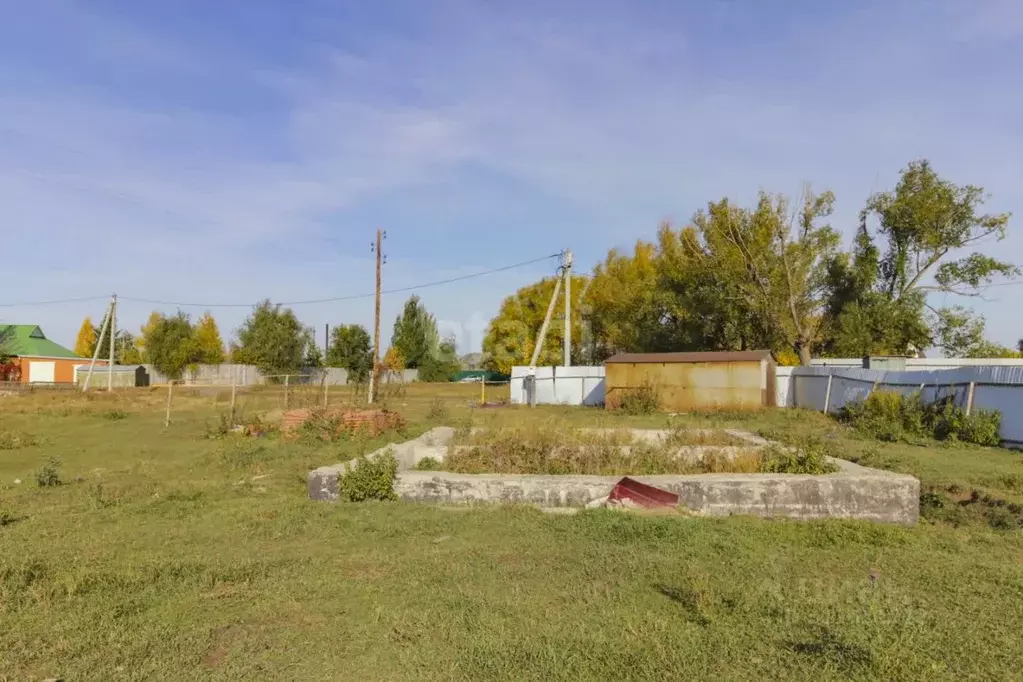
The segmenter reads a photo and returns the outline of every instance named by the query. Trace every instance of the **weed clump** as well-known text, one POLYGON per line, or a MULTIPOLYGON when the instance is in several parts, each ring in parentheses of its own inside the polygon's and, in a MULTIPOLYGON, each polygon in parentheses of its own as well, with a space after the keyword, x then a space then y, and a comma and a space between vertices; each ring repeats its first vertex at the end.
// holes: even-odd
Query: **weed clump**
POLYGON ((32 446, 37 444, 36 438, 30 434, 18 431, 13 431, 5 430, 0 432, 0 450, 13 450, 32 446))
POLYGON ((986 446, 997 446, 1001 442, 998 434, 1001 422, 1001 412, 994 410, 979 409, 969 415, 955 403, 953 398, 949 396, 928 406, 927 420, 936 439, 943 440, 958 441, 986 446))
POLYGON ((208 439, 217 439, 225 437, 230 432, 233 427, 228 413, 220 413, 215 421, 206 423, 204 431, 204 437, 208 439))
POLYGON ((24 517, 4 509, 0 509, 0 527, 7 526, 23 519, 24 517))
POLYGON ((424 457, 415 464, 414 469, 422 471, 436 471, 442 469, 442 464, 438 459, 431 457, 424 457))
POLYGON ((399 414, 386 410, 373 410, 369 411, 351 410, 342 411, 321 409, 314 409, 309 412, 298 429, 299 438, 308 441, 323 441, 330 442, 352 440, 380 435, 388 431, 394 431, 400 434, 407 430, 407 421, 399 414))
POLYGON ((107 411, 103 413, 103 418, 113 421, 117 421, 122 420, 128 417, 128 412, 119 408, 115 408, 107 411))
POLYGON ((828 457, 834 456, 831 447, 823 440, 813 437, 807 437, 802 439, 792 447, 784 448, 776 446, 770 446, 763 451, 760 472, 765 473, 800 474, 821 475, 836 472, 837 468, 834 464, 828 461, 828 457))
POLYGON ((433 399, 426 414, 426 418, 431 421, 443 421, 447 419, 449 415, 449 411, 446 402, 439 397, 433 399))
POLYGON ((629 415, 647 415, 655 413, 660 410, 660 400, 656 390, 651 384, 644 384, 638 387, 630 389, 609 402, 608 408, 619 410, 629 415))
POLYGON ((52 487, 61 485, 62 483, 59 472, 60 460, 55 457, 49 457, 40 469, 35 475, 36 480, 38 487, 52 487))
POLYGON ((972 489, 967 496, 963 490, 955 486, 947 486, 943 488, 928 488, 920 494, 920 516, 930 521, 949 523, 956 527, 980 520, 995 530, 1015 530, 1023 528, 1023 505, 1008 502, 977 489, 972 489))
POLYGON ((979 409, 968 415, 965 410, 956 403, 954 396, 946 396, 931 403, 924 403, 918 391, 907 396, 896 391, 873 391, 865 400, 851 403, 845 406, 839 414, 840 419, 850 424, 860 432, 881 441, 893 442, 916 436, 932 437, 941 441, 970 443, 986 446, 997 446, 1000 442, 998 434, 1001 422, 1001 413, 995 410, 979 409))
POLYGON ((372 458, 364 456, 358 459, 352 468, 339 475, 338 480, 341 501, 358 502, 372 500, 392 501, 398 499, 393 487, 397 472, 397 461, 392 453, 388 452, 372 458))

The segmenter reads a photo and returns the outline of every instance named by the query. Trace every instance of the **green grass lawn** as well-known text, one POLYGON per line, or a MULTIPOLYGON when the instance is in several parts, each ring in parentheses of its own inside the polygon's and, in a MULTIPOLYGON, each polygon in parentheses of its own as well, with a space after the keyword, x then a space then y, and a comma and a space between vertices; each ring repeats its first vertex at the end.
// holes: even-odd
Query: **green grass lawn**
MULTIPOLYGON (((992 528, 994 506, 954 505, 963 514, 929 506, 919 527, 903 528, 859 523, 643 516, 605 510, 560 517, 521 507, 460 510, 397 503, 321 504, 304 499, 307 470, 376 449, 389 438, 326 444, 237 437, 204 438, 226 406, 224 395, 177 395, 171 427, 163 428, 165 392, 156 390, 96 397, 35 395, 0 398, 0 629, 0 679, 190 680, 477 679, 1018 679, 1023 658, 1023 531, 992 528), (49 456, 59 456, 62 485, 39 488, 35 477, 49 456)), ((750 415, 724 413, 681 418, 695 426, 737 426, 787 439, 813 434, 833 445, 836 454, 919 475, 927 488, 964 500, 974 488, 1008 505, 1020 499, 1023 455, 1005 450, 874 443, 817 414, 781 410, 750 415)), ((665 416, 624 418, 594 410, 551 408, 468 411, 479 386, 422 386, 388 396, 389 405, 408 416, 411 435, 439 423, 492 425, 547 420, 590 426, 665 426, 665 416)), ((282 394, 267 390, 239 395, 239 412, 280 411, 282 394)), ((289 395, 289 403, 318 400, 311 391, 289 395)))

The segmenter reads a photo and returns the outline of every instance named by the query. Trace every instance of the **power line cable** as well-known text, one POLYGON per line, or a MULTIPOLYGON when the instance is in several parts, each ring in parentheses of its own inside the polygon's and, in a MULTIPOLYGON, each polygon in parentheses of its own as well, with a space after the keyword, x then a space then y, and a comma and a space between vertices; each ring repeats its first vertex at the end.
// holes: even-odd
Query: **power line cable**
MULTIPOLYGON (((405 292, 467 280, 513 269, 559 257, 561 253, 557 253, 509 265, 451 278, 391 289, 383 290, 381 294, 391 294, 405 292)), ((244 307, 252 307, 256 303, 214 303, 180 302, 119 296, 119 300, 154 305, 185 307, 223 308, 244 307)), ((296 301, 281 301, 280 305, 292 306, 301 305, 309 305, 367 298, 374 296, 375 292, 327 298, 296 301)))
POLYGON ((54 300, 42 301, 33 301, 13 303, 0 303, 0 307, 12 307, 53 305, 69 303, 76 303, 93 301, 98 300, 105 300, 110 298, 110 294, 106 295, 54 300))

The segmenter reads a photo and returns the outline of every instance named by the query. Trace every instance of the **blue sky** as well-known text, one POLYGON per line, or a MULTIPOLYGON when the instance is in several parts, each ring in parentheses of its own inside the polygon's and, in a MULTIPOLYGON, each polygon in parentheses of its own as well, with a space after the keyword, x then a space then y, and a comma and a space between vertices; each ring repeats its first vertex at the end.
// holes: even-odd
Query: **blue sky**
MULTIPOLYGON (((950 180, 984 186, 992 195, 988 209, 1023 214, 1023 2, 986 0, 830 3, 788 0, 676 2, 338 2, 323 0, 144 3, 123 1, 0 0, 6 19, 0 26, 0 202, 6 258, 0 273, 0 303, 105 295, 186 302, 294 301, 357 294, 372 290, 371 238, 376 227, 387 229, 385 287, 401 287, 501 266, 572 248, 586 270, 612 248, 653 236, 660 220, 685 221, 708 200, 727 196, 749 203, 760 189, 797 194, 804 180, 838 195, 834 225, 850 235, 868 193, 890 188, 907 161, 925 156, 950 180)), ((476 349, 503 296, 555 269, 551 262, 421 292, 447 332, 455 332, 463 351, 476 349)), ((70 345, 83 315, 102 316, 103 300, 50 306, 0 307, 1 321, 40 324, 51 338, 70 345)), ((1005 344, 1023 335, 1010 312, 1023 302, 1023 286, 994 288, 976 307, 987 315, 989 335, 1005 344)), ((325 322, 372 322, 372 299, 294 307, 302 321, 321 330, 325 322)), ((993 252, 1023 264, 1023 231, 1018 218, 993 252)), ((154 307, 173 313, 174 307, 122 302, 121 325, 135 331, 154 307)), ((246 308, 213 308, 225 336, 242 321, 246 308)), ((383 300, 386 337, 404 296, 396 294, 383 300)))

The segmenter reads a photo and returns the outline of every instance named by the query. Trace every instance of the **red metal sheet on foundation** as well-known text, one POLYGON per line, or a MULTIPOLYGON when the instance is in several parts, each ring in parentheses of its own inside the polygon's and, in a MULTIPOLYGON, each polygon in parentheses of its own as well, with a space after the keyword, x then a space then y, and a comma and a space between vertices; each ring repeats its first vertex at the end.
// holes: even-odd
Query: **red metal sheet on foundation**
POLYGON ((627 500, 645 508, 670 507, 678 506, 679 495, 640 482, 628 477, 624 477, 614 487, 608 497, 608 501, 618 501, 627 500))

